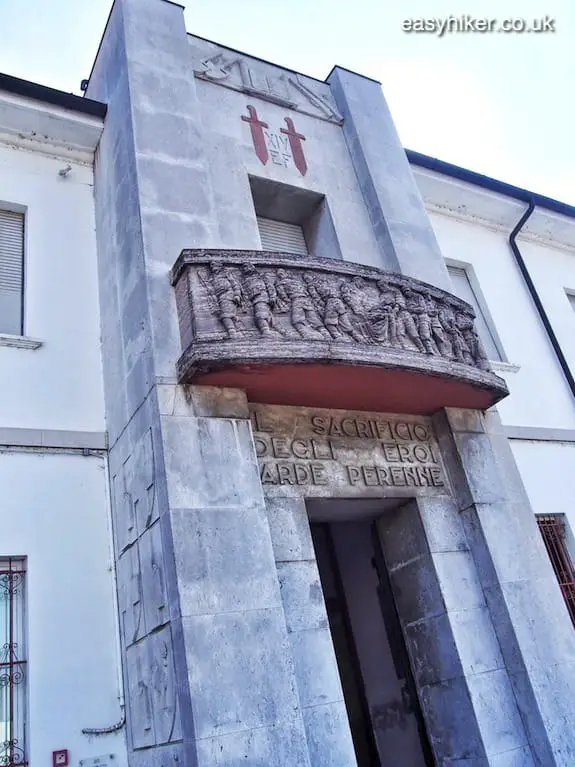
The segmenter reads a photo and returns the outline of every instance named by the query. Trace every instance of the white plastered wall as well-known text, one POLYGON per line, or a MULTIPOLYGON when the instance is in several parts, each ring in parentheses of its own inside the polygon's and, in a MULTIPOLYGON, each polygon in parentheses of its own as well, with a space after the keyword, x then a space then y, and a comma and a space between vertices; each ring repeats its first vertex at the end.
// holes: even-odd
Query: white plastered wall
POLYGON ((25 257, 24 334, 44 343, 38 350, 0 346, 0 367, 2 374, 0 405, 0 427, 94 431, 104 431, 103 387, 100 355, 98 291, 92 168, 75 162, 65 178, 58 174, 69 162, 34 152, 0 144, 0 206, 14 206, 26 212, 25 257))
POLYGON ((107 727, 121 720, 113 585, 107 512, 107 483, 104 457, 75 455, 2 451, 0 455, 0 486, 2 490, 0 509, 0 556, 27 556, 27 576, 28 749, 31 764, 51 765, 53 750, 69 748, 71 766, 88 757, 114 753, 118 767, 126 764, 123 729, 114 735, 87 737, 80 732, 84 728, 107 727))

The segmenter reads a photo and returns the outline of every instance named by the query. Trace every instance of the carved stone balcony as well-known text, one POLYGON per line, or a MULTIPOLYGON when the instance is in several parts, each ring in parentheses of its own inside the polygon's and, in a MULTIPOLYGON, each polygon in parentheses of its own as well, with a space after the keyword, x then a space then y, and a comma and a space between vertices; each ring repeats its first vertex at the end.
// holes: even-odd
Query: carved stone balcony
POLYGON ((429 415, 444 406, 486 409, 508 394, 505 382, 491 371, 475 329, 473 308, 455 296, 411 278, 352 263, 259 251, 183 250, 172 270, 172 283, 175 287, 183 351, 177 367, 180 382, 243 388, 252 402, 429 415))

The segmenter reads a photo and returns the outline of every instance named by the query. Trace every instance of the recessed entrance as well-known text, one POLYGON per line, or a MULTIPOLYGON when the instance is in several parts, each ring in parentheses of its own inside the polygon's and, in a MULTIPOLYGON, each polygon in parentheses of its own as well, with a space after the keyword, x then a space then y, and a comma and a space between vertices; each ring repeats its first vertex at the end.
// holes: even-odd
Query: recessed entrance
POLYGON ((379 540, 377 516, 381 516, 382 506, 373 502, 311 501, 308 505, 313 540, 350 726, 359 767, 428 767, 434 763, 428 741, 387 572, 379 540))

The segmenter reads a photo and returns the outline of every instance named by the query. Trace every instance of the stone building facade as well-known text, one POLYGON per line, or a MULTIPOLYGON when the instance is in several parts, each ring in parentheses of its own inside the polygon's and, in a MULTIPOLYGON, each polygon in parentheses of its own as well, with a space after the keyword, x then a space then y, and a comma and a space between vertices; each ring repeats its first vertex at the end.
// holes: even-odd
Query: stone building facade
MULTIPOLYGON (((558 509, 569 518, 568 489, 575 445, 575 360, 569 300, 575 293, 575 211, 437 163, 402 149, 379 83, 336 66, 324 83, 187 34, 181 6, 165 0, 115 0, 82 104, 48 93, 10 97, 0 136, 0 158, 14 169, 0 211, 29 210, 29 233, 38 232, 37 196, 51 195, 54 262, 63 273, 74 248, 61 249, 64 211, 74 210, 76 243, 84 242, 79 295, 59 294, 32 259, 24 297, 35 318, 34 280, 52 288, 54 342, 32 359, 7 360, 12 393, 1 424, 0 473, 17 489, 26 474, 48 484, 47 505, 70 493, 61 515, 62 561, 73 547, 76 588, 91 594, 88 619, 76 597, 59 616, 94 633, 86 648, 74 633, 63 666, 67 684, 56 732, 63 742, 72 731, 71 760, 87 767, 107 749, 124 762, 120 732, 126 724, 127 760, 134 767, 290 767, 549 766, 574 764, 575 633, 536 519, 558 509), (51 385, 50 407, 15 384, 36 376, 51 385), (74 386, 62 373, 69 351, 81 347, 83 378, 74 386), (115 567, 108 569, 106 546, 107 487, 109 483, 115 567), (112 569, 117 587, 120 663, 114 653, 112 569), (65 335, 61 319, 72 313, 81 300, 84 319, 65 335), (79 504, 90 512, 83 528, 74 528, 73 508, 79 504), (79 728, 80 718, 88 714, 111 726, 79 728), (521 254, 508 234, 522 224, 521 254), (124 693, 115 689, 116 664, 122 668, 124 693), (114 724, 118 693, 126 716, 114 724)), ((31 519, 6 538, 5 550, 30 559, 30 616, 36 615, 49 565, 39 556, 43 535, 31 519)), ((63 745, 44 733, 53 723, 45 685, 29 689, 33 760, 63 745)), ((51 326, 43 321, 0 336, 1 353, 41 349, 26 331, 51 326)), ((28 514, 33 502, 20 497, 6 518, 28 514)), ((39 626, 30 622, 30 639, 38 643, 39 626)), ((30 642, 31 664, 40 651, 30 642)))
POLYGON ((106 410, 130 761, 134 765, 420 765, 568 765, 574 762, 573 711, 575 636, 496 406, 507 394, 507 384, 491 368, 469 304, 459 299, 378 83, 337 67, 323 83, 186 34, 181 7, 164 0, 116 0, 86 92, 109 107, 94 169, 106 410), (263 246, 262 221, 300 227, 307 254, 263 246))

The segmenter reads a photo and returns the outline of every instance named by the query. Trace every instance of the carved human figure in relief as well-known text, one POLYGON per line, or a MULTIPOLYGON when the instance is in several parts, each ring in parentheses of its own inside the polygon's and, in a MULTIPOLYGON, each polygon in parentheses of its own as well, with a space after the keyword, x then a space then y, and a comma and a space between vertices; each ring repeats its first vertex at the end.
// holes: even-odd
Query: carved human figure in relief
POLYGON ((361 343, 363 339, 351 321, 349 312, 340 295, 340 289, 342 281, 330 277, 326 277, 313 273, 305 273, 304 278, 310 294, 318 307, 322 307, 322 313, 324 325, 334 340, 346 340, 345 334, 349 334, 354 340, 361 343))
POLYGON ((362 342, 366 342, 367 338, 366 329, 366 316, 367 312, 366 299, 366 283, 363 277, 357 275, 349 282, 344 281, 340 287, 340 293, 345 303, 350 310, 351 314, 351 321, 354 325, 358 335, 362 342))
POLYGON ((406 287, 405 294, 407 301, 407 308, 414 321, 419 339, 426 353, 434 355, 436 352, 432 337, 432 330, 431 319, 428 313, 428 306, 425 296, 417 291, 406 287))
POLYGON ((368 323, 367 327, 369 335, 372 339, 382 344, 395 346, 399 345, 397 334, 397 312, 395 290, 388 285, 384 280, 378 280, 376 285, 381 294, 378 303, 369 310, 367 317, 368 323))
POLYGON ((255 324, 261 335, 266 336, 271 335, 274 322, 272 307, 276 304, 277 296, 272 279, 268 276, 263 274, 257 270, 254 264, 249 263, 245 263, 242 268, 243 284, 243 293, 251 303, 253 314, 255 324))
POLYGON ((450 352, 450 345, 448 340, 445 335, 444 329, 440 320, 438 304, 435 299, 430 296, 426 297, 427 307, 427 312, 430 319, 432 337, 439 351, 442 356, 449 356, 450 352))
POLYGON ((470 364, 472 361, 469 349, 462 332, 458 325, 456 318, 456 314, 452 305, 445 301, 439 311, 439 319, 443 329, 449 339, 451 346, 451 356, 455 361, 470 364))
POLYGON ((417 350, 423 353, 426 351, 419 335, 416 323, 413 315, 416 314, 416 309, 419 305, 419 302, 411 298, 411 296, 405 297, 403 293, 399 288, 394 288, 395 300, 395 305, 397 313, 397 336, 401 344, 405 348, 410 348, 409 342, 416 346, 417 350))
POLYGON ((320 334, 323 328, 323 324, 307 286, 299 274, 279 268, 276 274, 275 287, 279 301, 284 303, 289 311, 291 324, 304 339, 310 335, 310 329, 320 334))
POLYGON ((242 298, 241 286, 231 271, 218 262, 211 262, 209 266, 210 270, 210 277, 203 277, 200 273, 200 278, 204 286, 213 311, 217 315, 230 338, 235 337, 239 329, 238 310, 241 304, 242 298))
POLYGON ((476 331, 473 318, 469 315, 459 311, 456 317, 457 326, 460 330, 464 339, 470 355, 472 363, 482 370, 490 370, 486 354, 480 339, 476 331))

